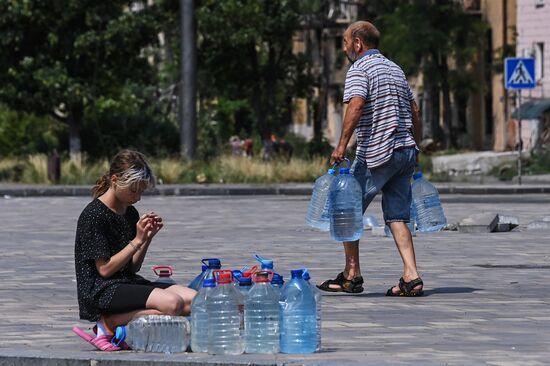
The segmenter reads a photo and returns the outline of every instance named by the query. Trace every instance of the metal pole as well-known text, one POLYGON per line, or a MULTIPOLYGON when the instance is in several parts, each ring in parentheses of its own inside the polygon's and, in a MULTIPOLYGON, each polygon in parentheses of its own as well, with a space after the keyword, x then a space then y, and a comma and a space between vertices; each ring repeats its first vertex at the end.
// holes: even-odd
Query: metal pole
POLYGON ((519 139, 518 144, 518 159, 517 163, 518 175, 518 184, 521 185, 522 183, 522 166, 521 157, 523 141, 522 140, 522 123, 521 106, 522 102, 521 95, 521 89, 519 89, 518 94, 519 98, 518 115, 518 135, 519 139))
POLYGON ((196 116, 197 112, 196 101, 196 39, 195 14, 195 0, 180 0, 181 32, 181 59, 180 106, 180 120, 181 124, 180 137, 181 148, 180 153, 183 157, 191 160, 194 159, 196 150, 196 116))

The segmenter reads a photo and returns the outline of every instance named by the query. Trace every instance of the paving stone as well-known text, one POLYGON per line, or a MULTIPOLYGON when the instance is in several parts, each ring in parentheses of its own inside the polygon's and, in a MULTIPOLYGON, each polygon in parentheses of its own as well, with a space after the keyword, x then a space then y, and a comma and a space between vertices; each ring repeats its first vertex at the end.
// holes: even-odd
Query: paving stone
POLYGON ((464 233, 486 233, 494 231, 498 224, 498 214, 492 213, 477 213, 465 218, 458 223, 458 231, 464 233))

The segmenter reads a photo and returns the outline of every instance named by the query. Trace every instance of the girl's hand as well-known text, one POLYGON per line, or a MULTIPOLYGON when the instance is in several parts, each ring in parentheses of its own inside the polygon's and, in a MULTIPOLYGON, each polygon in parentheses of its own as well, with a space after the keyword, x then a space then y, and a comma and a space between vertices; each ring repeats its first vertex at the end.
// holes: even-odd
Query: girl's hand
POLYGON ((144 243, 149 239, 151 231, 153 226, 147 214, 145 214, 141 216, 136 225, 136 236, 134 240, 138 240, 141 244, 138 245, 142 245, 144 243))
POLYGON ((162 219, 160 216, 153 212, 149 213, 147 216, 151 225, 151 229, 149 233, 149 239, 151 239, 161 230, 163 226, 162 219))

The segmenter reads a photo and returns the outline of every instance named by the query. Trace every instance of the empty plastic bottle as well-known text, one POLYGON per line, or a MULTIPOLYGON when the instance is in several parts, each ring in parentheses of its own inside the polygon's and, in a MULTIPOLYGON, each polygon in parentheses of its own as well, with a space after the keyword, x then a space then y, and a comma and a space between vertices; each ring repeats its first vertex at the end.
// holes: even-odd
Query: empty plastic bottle
POLYGON ((171 266, 153 266, 152 268, 153 272, 159 277, 153 282, 158 283, 176 284, 176 282, 172 279, 173 269, 171 266))
POLYGON ((253 275, 254 284, 248 293, 245 302, 244 310, 245 328, 245 353, 279 353, 279 295, 278 291, 274 289, 271 283, 273 271, 260 271, 253 275))
POLYGON ((314 295, 310 287, 302 278, 302 270, 292 270, 290 279, 283 288, 279 303, 280 307, 280 351, 284 353, 298 354, 301 353, 311 353, 315 352, 317 344, 316 325, 316 305, 314 295))
POLYGON ((191 348, 193 352, 202 352, 206 353, 208 350, 208 315, 206 307, 206 300, 216 286, 214 278, 210 278, 203 281, 203 286, 193 300, 191 308, 191 348))
POLYGON ((329 231, 330 226, 329 205, 328 195, 330 187, 335 178, 336 171, 333 166, 323 175, 316 179, 306 215, 306 223, 312 227, 324 231, 329 231))
POLYGON ((413 175, 413 182, 411 187, 412 191, 412 199, 416 216, 418 230, 422 232, 432 232, 441 230, 447 223, 441 203, 438 192, 434 185, 432 184, 424 178, 421 172, 418 172, 413 175))
MULTIPOLYGON (((329 194, 330 216, 330 232, 333 239, 339 241, 354 241, 360 239, 363 232, 362 197, 362 189, 354 176, 350 174, 350 169, 349 168, 340 168, 338 177, 336 177, 331 185, 329 194)), ((347 159, 349 166, 349 160, 347 159)))
POLYGON ((193 289, 197 291, 201 289, 204 280, 208 278, 213 278, 213 274, 212 274, 214 270, 219 270, 221 267, 221 261, 215 257, 210 259, 202 259, 203 266, 202 267, 203 271, 198 275, 189 283, 188 287, 193 289))
POLYGON ((310 275, 307 269, 303 269, 303 279, 307 282, 314 294, 315 301, 316 305, 316 352, 319 352, 321 350, 322 320, 322 296, 321 292, 315 285, 310 282, 310 275))
POLYGON ((134 319, 125 326, 118 326, 112 341, 113 345, 120 345, 124 340, 134 350, 148 352, 173 353, 186 351, 189 345, 189 322, 185 317, 181 316, 157 315, 146 315, 134 319))
POLYGON ((242 295, 233 284, 232 272, 228 270, 215 270, 214 275, 216 279, 217 286, 206 299, 206 305, 208 316, 208 354, 228 354, 235 355, 242 354, 244 350, 244 300, 242 295))

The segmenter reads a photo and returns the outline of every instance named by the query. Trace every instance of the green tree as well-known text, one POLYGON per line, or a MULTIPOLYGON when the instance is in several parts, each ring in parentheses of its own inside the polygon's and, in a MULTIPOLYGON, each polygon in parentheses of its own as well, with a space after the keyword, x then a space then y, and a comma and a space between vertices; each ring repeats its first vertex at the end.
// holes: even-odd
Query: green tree
POLYGON ((24 1, 0 1, 0 101, 13 110, 29 112, 37 115, 50 116, 68 125, 69 129, 71 156, 77 156, 81 149, 81 130, 86 119, 91 113, 116 109, 118 112, 129 111, 131 115, 138 115, 152 97, 144 98, 133 92, 136 88, 142 90, 156 82, 156 68, 148 62, 150 46, 157 43, 158 24, 154 7, 138 6, 142 3, 117 0, 105 1, 79 0, 24 0, 24 1), (135 8, 129 9, 127 4, 132 4, 135 8))

